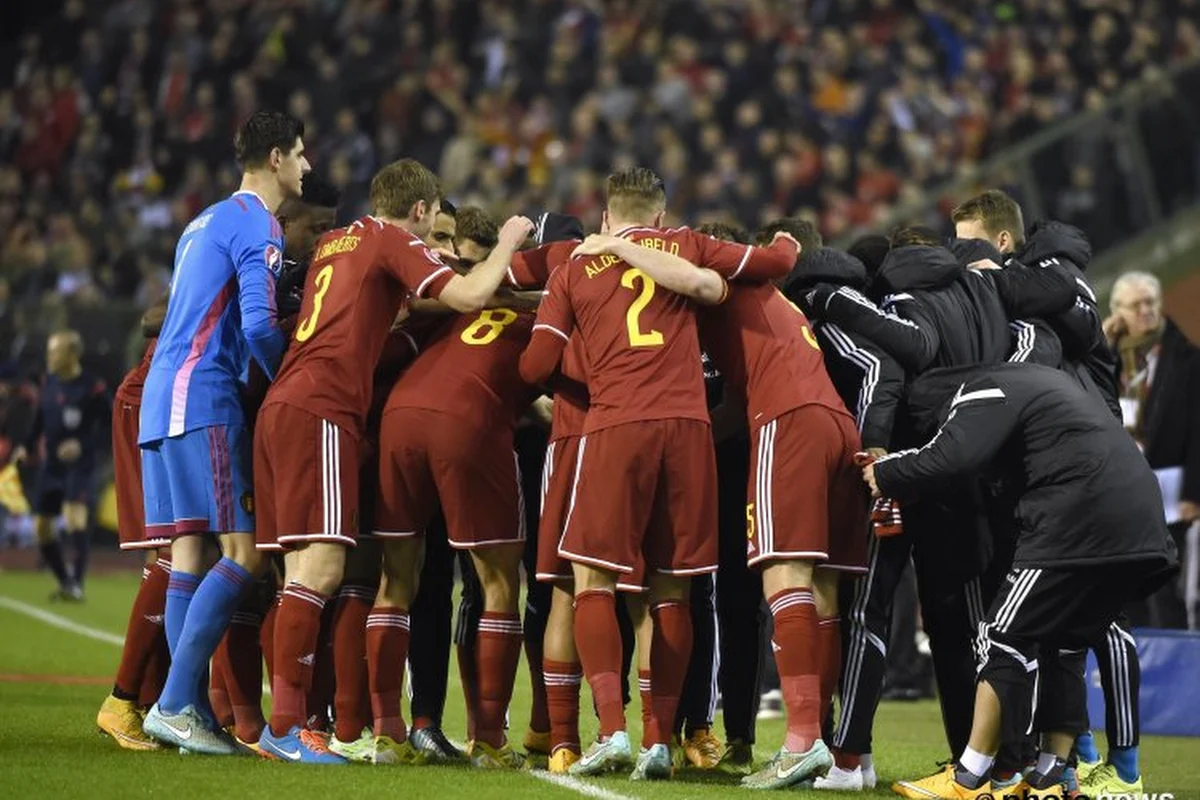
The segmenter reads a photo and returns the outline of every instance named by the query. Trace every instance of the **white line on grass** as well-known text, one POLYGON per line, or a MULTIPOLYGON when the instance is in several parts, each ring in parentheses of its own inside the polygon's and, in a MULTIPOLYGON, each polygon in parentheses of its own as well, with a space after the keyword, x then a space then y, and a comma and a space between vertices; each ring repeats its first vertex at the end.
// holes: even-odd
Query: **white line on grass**
MULTIPOLYGON (((0 595, 0 607, 22 614, 54 627, 115 646, 122 646, 125 642, 123 637, 100 629, 78 623, 64 617, 11 598, 0 595)), ((567 775, 552 774, 541 770, 526 773, 535 778, 598 800, 638 800, 633 797, 603 788, 567 775)), ((264 691, 269 691, 269 686, 264 682, 264 691)))
POLYGON ((609 790, 567 775, 553 774, 543 770, 536 770, 526 773, 535 778, 579 793, 586 796, 597 798, 601 800, 637 800, 634 797, 609 790))
POLYGON ((0 596, 0 606, 43 622, 48 625, 115 646, 122 646, 125 640, 122 636, 75 622, 69 619, 34 606, 8 597, 0 596))

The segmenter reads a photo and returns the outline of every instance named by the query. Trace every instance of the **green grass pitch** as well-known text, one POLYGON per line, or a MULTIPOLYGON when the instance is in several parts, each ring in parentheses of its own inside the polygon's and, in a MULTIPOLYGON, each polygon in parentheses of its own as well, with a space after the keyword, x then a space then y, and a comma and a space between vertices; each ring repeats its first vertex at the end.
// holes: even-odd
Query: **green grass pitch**
MULTIPOLYGON (((90 582, 85 606, 51 605, 45 600, 51 585, 46 575, 10 572, 0 574, 0 783, 14 798, 37 798, 177 796, 192 800, 209 797, 264 798, 326 797, 330 798, 405 797, 478 800, 527 797, 669 800, 726 798, 743 792, 728 779, 686 772, 670 783, 634 784, 621 777, 552 783, 545 774, 476 772, 466 768, 429 767, 417 768, 352 766, 344 768, 301 767, 243 759, 218 759, 164 752, 138 753, 124 751, 94 729, 94 717, 116 665, 120 650, 111 637, 122 634, 137 579, 133 572, 95 576, 90 582), (28 614, 28 605, 65 618, 90 631, 110 634, 93 639, 79 631, 62 630, 28 614), (13 601, 27 606, 23 611, 14 610, 13 601)), ((876 761, 882 785, 862 797, 891 797, 890 781, 925 775, 935 770, 937 761, 947 756, 936 703, 883 703, 875 728, 876 761)), ((1147 791, 1200 800, 1200 744, 1195 740, 1147 736, 1141 744, 1147 791)), ((513 740, 519 741, 526 725, 529 705, 528 677, 523 662, 511 711, 513 740)), ((445 727, 450 738, 463 738, 463 703, 453 666, 445 727)), ((756 757, 767 759, 783 737, 782 721, 760 722, 756 757)), ((595 722, 584 712, 584 741, 595 734, 595 722)), ((798 798, 829 797, 826 793, 793 791, 788 794, 798 798)), ((641 717, 633 706, 628 715, 635 729, 641 717)), ((1181 691, 1200 691, 1200 669, 1196 684, 1181 691)))

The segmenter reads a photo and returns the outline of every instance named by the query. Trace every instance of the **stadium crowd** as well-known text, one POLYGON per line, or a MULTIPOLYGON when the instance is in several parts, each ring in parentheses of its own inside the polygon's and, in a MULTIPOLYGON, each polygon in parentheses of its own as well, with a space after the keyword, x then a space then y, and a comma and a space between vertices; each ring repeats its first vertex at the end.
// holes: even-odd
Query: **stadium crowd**
MULTIPOLYGON (((82 303, 131 298, 144 308, 165 288, 175 234, 197 211, 232 191, 237 179, 226 148, 234 127, 255 107, 285 108, 306 123, 314 168, 343 191, 346 219, 361 211, 373 169, 405 153, 437 168, 449 195, 502 215, 546 206, 578 215, 593 230, 603 174, 634 163, 652 166, 665 178, 674 217, 694 222, 732 216, 748 227, 785 214, 815 218, 826 238, 870 226, 898 202, 910 200, 995 152, 1078 110, 1095 108, 1127 82, 1200 54, 1196 0, 1074 0, 953 3, 895 0, 615 0, 426 1, 214 0, 187 2, 53 0, 5 3, 0 77, 0 331, 34 330, 35 350, 60 314, 33 301, 49 295, 82 303)), ((1075 148, 1058 181, 1064 212, 1089 213, 1106 172, 1106 150, 1096 146, 1075 148)), ((1102 208, 1093 228, 1104 233, 1115 210, 1102 208)), ((26 337, 3 337, 20 350, 26 337)))
MULTIPOLYGON (((118 1, 93 21, 84 3, 65 0, 51 30, 23 38, 15 59, 13 203, 9 303, 28 312, 43 297, 138 297, 147 352, 116 392, 112 432, 122 545, 147 552, 119 670, 96 723, 122 746, 330 764, 469 759, 479 769, 513 769, 530 760, 581 778, 630 768, 633 780, 669 780, 680 764, 739 772, 749 789, 874 787, 871 735, 896 587, 912 561, 953 761, 937 774, 893 785, 903 797, 985 798, 996 792, 1140 791, 1137 652, 1121 610, 1166 585, 1178 565, 1165 516, 1197 516, 1190 450, 1148 444, 1181 394, 1165 394, 1152 365, 1169 345, 1175 380, 1192 381, 1194 353, 1158 312, 1159 287, 1145 276, 1127 282, 1106 323, 1085 273, 1093 248, 1083 230, 1055 220, 1026 226, 1019 203, 994 189, 947 210, 940 232, 911 224, 836 250, 822 240, 878 224, 892 206, 1117 85, 1197 48, 1195 26, 1164 27, 1130 3, 982 5, 970 12, 888 2, 793 4, 351 3, 205 4, 168 6, 118 1), (767 764, 755 762, 753 720, 764 614, 787 720, 786 738, 767 764), (455 639, 469 717, 465 755, 442 732, 454 548, 465 593, 455 639), (1109 751, 1101 756, 1089 732, 1082 665, 1089 648, 1101 663, 1109 751), (523 647, 535 697, 520 754, 507 713, 523 647), (588 681, 601 732, 586 748, 579 735, 580 684, 588 681), (641 748, 631 744, 625 712, 635 657, 643 723, 641 748), (747 638, 718 671, 716 626, 747 638), (1165 499, 1152 467, 1183 470, 1178 497, 1165 499), (717 682, 725 698, 725 746, 711 732, 717 682), (406 662, 413 671, 412 728, 400 709, 406 662), (62 69, 61 42, 78 40, 85 65, 62 69), (263 657, 274 693, 268 718, 260 707, 263 657), (111 32, 129 37, 107 64, 111 32), (666 228, 667 213, 705 225, 666 228), (742 601, 713 595, 732 580, 742 601), (99 156, 118 172, 105 189, 99 156), (98 111, 71 115, 86 94, 98 111), (224 166, 232 131, 237 168, 224 166)), ((37 461, 38 540, 64 600, 81 600, 87 536, 69 567, 47 520, 78 505, 108 393, 82 365, 79 335, 58 331, 23 458, 37 461)))

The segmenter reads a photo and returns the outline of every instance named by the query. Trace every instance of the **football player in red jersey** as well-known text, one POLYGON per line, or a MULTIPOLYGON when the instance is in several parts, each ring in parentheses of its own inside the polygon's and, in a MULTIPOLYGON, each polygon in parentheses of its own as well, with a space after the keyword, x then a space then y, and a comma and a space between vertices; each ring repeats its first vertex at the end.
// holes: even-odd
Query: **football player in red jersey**
MULTIPOLYGON (((342 582, 346 547, 355 544, 361 443, 371 396, 372 372, 405 296, 435 296, 459 312, 482 308, 504 277, 511 254, 533 224, 521 217, 505 224, 520 235, 505 254, 503 246, 469 276, 456 275, 420 238, 430 230, 437 212, 440 192, 436 177, 417 162, 407 158, 384 167, 372 181, 370 199, 373 213, 325 236, 317 245, 292 343, 257 419, 254 449, 258 543, 266 548, 281 545, 298 550, 290 562, 276 624, 272 715, 258 743, 264 753, 283 760, 314 763, 344 763, 344 759, 329 750, 325 738, 307 729, 306 695, 309 690, 322 613, 327 598, 342 582)), ((379 739, 375 761, 404 760, 412 751, 405 743, 379 739)))
MULTIPOLYGON (((515 768, 522 761, 505 739, 504 720, 521 648, 522 630, 518 610, 520 561, 524 544, 524 513, 513 447, 513 427, 538 392, 518 378, 517 363, 532 330, 533 313, 499 307, 450 320, 395 385, 385 407, 381 435, 381 464, 376 536, 385 540, 384 579, 377 607, 368 620, 368 657, 377 735, 404 736, 404 726, 397 704, 403 677, 386 666, 409 650, 408 632, 386 622, 407 618, 412 603, 421 541, 440 500, 450 546, 470 553, 482 588, 483 608, 474 649, 475 698, 468 697, 475 723, 471 756, 476 767, 515 768)), ((505 247, 506 230, 501 228, 497 250, 505 247)), ((528 259, 519 253, 514 259, 519 265, 528 259)), ((565 257, 573 244, 559 249, 565 257)))
POLYGON ((714 307, 701 314, 701 336, 706 348, 728 385, 744 399, 751 436, 751 466, 747 510, 748 564, 761 566, 764 592, 774 618, 773 646, 788 714, 788 736, 778 754, 764 769, 743 779, 746 786, 763 789, 784 788, 826 773, 833 759, 821 737, 821 711, 825 696, 832 696, 837 679, 841 644, 836 637, 821 636, 821 621, 836 618, 838 577, 841 571, 864 572, 867 529, 867 497, 854 480, 853 455, 862 447, 854 419, 846 409, 824 367, 823 358, 807 319, 770 283, 729 288, 719 273, 677 261, 665 263, 614 237, 596 237, 579 248, 583 252, 612 255, 637 266, 663 286, 714 307))
POLYGON ((142 579, 131 610, 121 657, 112 692, 105 700, 97 716, 96 725, 124 748, 134 750, 158 749, 158 743, 143 732, 139 707, 144 685, 151 683, 146 692, 156 698, 165 677, 166 641, 163 628, 166 589, 170 571, 169 539, 146 539, 142 498, 141 461, 137 438, 142 386, 153 354, 157 335, 165 315, 166 299, 147 309, 142 319, 142 332, 148 343, 143 358, 123 379, 115 394, 112 415, 112 447, 120 548, 146 550, 142 579))
MULTIPOLYGON (((610 254, 575 257, 552 274, 529 348, 521 359, 521 374, 530 382, 543 382, 553 374, 573 331, 579 331, 586 357, 590 403, 581 438, 569 509, 558 553, 573 563, 575 586, 575 640, 600 715, 600 739, 569 769, 572 774, 591 775, 628 766, 632 761, 620 689, 621 642, 615 611, 617 576, 632 574, 643 559, 648 574, 653 631, 651 687, 654 731, 631 776, 636 779, 662 779, 671 776, 670 737, 691 646, 691 623, 687 604, 690 577, 716 570, 715 467, 692 302, 677 294, 658 290, 654 280, 610 254)), ((705 265, 730 278, 764 279, 785 276, 794 264, 798 245, 785 235, 767 248, 732 245, 684 228, 662 229, 666 198, 662 182, 651 170, 636 168, 608 177, 604 230, 663 253, 705 265)))

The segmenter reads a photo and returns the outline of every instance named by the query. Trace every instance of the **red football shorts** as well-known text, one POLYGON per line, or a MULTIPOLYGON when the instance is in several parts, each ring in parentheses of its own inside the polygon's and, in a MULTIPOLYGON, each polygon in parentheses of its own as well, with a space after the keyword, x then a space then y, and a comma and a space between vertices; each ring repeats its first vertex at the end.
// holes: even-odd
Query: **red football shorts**
POLYGON ((165 537, 147 537, 146 533, 141 465, 141 453, 138 442, 140 406, 118 400, 114 403, 112 422, 112 452, 119 542, 121 549, 150 549, 170 546, 171 540, 165 537))
POLYGON ((260 549, 283 549, 311 542, 333 542, 349 546, 355 545, 358 522, 359 480, 362 443, 353 435, 327 420, 285 403, 269 403, 259 411, 254 433, 254 474, 256 510, 256 542, 260 549))
POLYGON ((518 543, 525 541, 524 504, 511 428, 504 426, 479 429, 466 420, 436 411, 416 408, 394 408, 384 414, 380 436, 380 469, 374 535, 385 539, 423 535, 440 504, 445 518, 450 546, 463 549, 518 543))
POLYGON ((715 460, 709 424, 697 420, 671 419, 621 424, 580 438, 576 469, 559 555, 569 560, 631 576, 636 573, 640 556, 644 556, 646 570, 675 575, 693 575, 715 571, 717 562, 717 488, 715 460))
POLYGON ((538 580, 550 582, 569 581, 574 579, 571 562, 559 556, 558 552, 571 495, 580 440, 580 436, 570 436, 551 441, 548 445, 542 473, 540 519, 538 531, 536 575, 538 580))
POLYGON ((855 572, 865 572, 867 540, 869 534, 868 495, 859 470, 853 463, 853 455, 862 447, 853 419, 816 404, 796 408, 766 423, 751 435, 750 473, 747 492, 747 563, 752 565, 771 560, 813 560, 822 566, 855 572))

